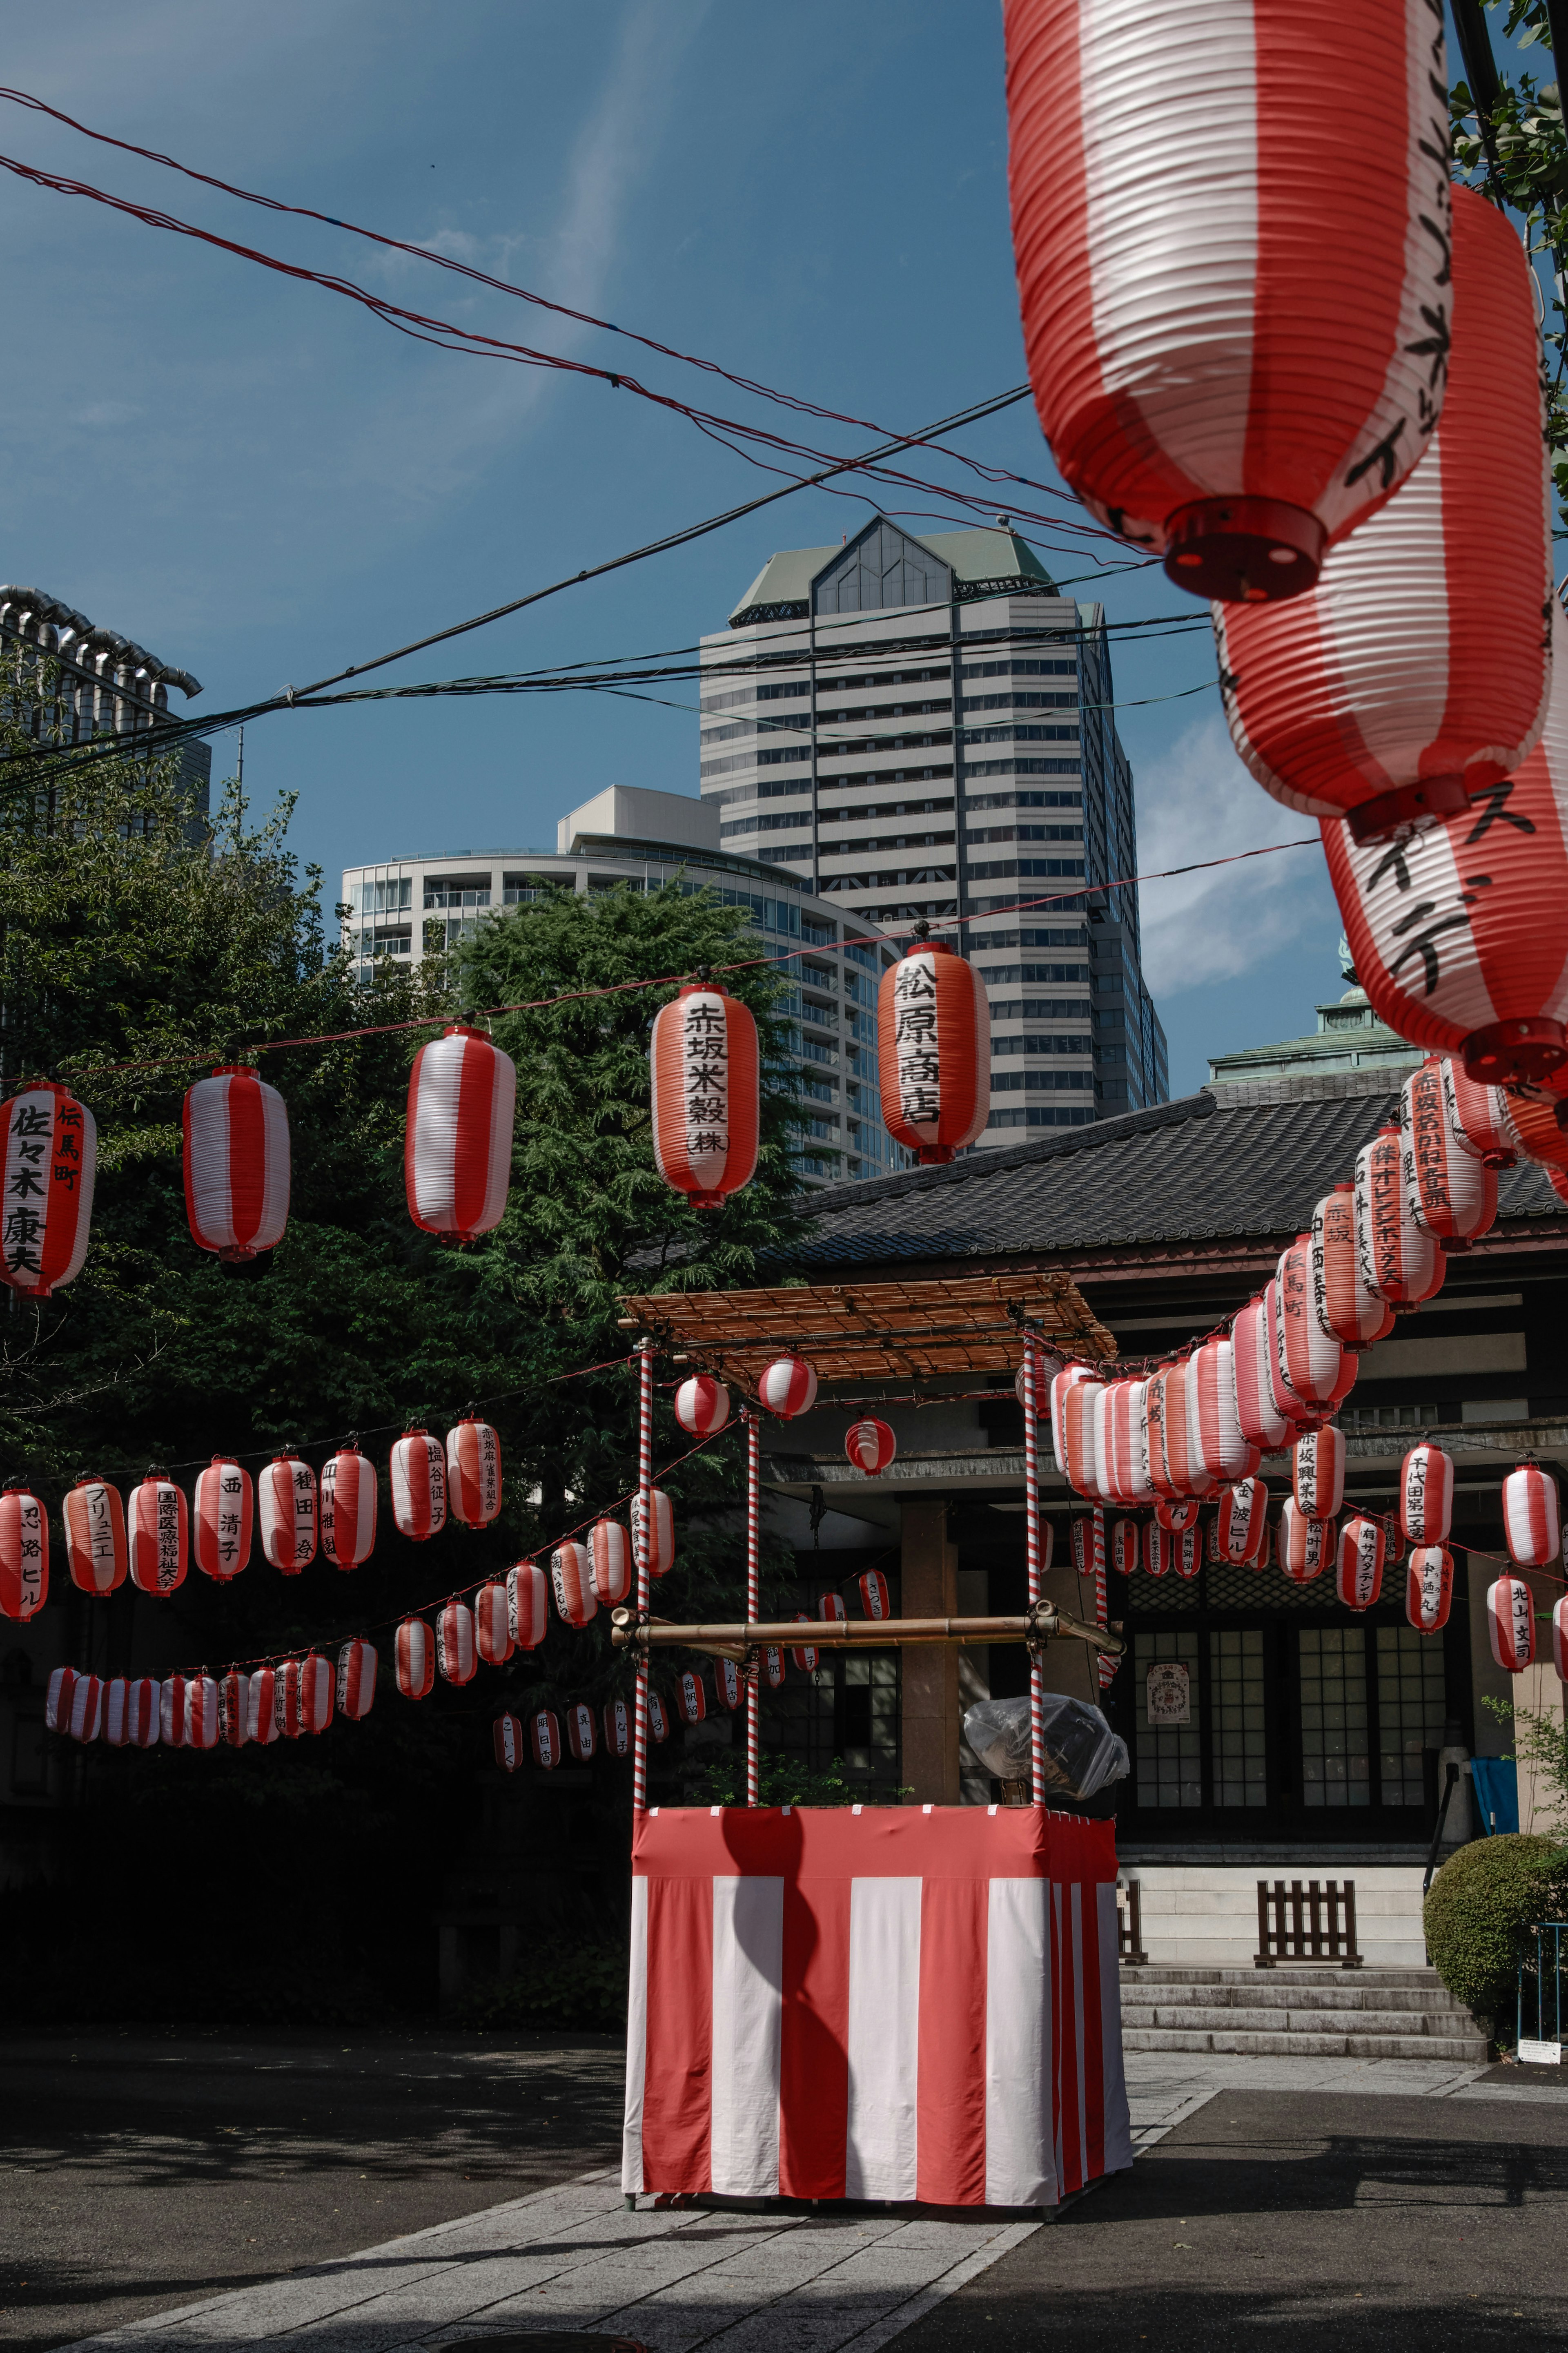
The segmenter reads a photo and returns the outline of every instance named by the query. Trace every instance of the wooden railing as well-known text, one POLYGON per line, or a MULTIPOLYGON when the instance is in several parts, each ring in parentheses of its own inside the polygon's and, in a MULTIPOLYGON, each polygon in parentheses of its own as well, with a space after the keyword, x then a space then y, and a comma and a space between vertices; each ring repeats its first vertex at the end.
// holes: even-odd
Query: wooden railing
POLYGON ((1348 1968, 1363 1966, 1357 1941, 1354 1882, 1302 1882, 1258 1881, 1258 1947, 1254 1962, 1258 1968, 1273 1968, 1282 1961, 1326 1961, 1348 1968))

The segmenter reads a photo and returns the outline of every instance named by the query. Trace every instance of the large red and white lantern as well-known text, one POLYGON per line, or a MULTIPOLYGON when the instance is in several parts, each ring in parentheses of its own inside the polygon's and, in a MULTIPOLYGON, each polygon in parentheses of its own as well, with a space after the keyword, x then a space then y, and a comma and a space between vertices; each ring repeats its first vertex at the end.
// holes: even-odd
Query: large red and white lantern
POLYGON ((1292 1495, 1282 1503, 1278 1534, 1279 1567, 1284 1577, 1300 1585, 1317 1578, 1336 1556, 1338 1529, 1336 1520, 1308 1517, 1299 1510, 1292 1495))
MULTIPOLYGON (((882 1621, 891 1618, 892 1612, 888 1579, 881 1570, 872 1569, 862 1574, 858 1580, 865 1619, 875 1621, 882 1621)), ((1040 1533, 1045 1540, 1045 1556, 1041 1568, 1049 1567, 1050 1524, 1046 1522, 1040 1533)))
POLYGON ((248 1565, 252 1543, 254 1507, 253 1484, 249 1474, 235 1459, 217 1457, 197 1475, 194 1493, 193 1547, 197 1568, 216 1581, 227 1582, 248 1565))
POLYGON ((596 1746, 595 1715, 592 1707, 583 1701, 568 1704, 565 1713, 564 1728, 568 1751, 574 1762, 584 1764, 593 1761, 596 1746))
POLYGON ((248 1741, 269 1746, 279 1738, 281 1729, 277 1672, 271 1666, 254 1671, 249 1677, 247 1702, 247 1733, 248 1741))
POLYGON ((1280 0, 1238 0, 1220 11, 1145 0, 1129 15, 1099 0, 1008 0, 1005 9, 1014 244, 1031 380, 1041 422, 1064 480, 1102 522, 1164 560, 1170 578, 1201 595, 1240 600, 1288 598, 1312 587, 1327 545, 1361 523, 1416 463, 1441 408, 1447 345, 1449 194, 1441 22, 1418 0, 1373 7, 1324 0, 1304 16, 1280 0))
POLYGON ((1514 1166, 1518 1157, 1518 1142, 1510 1118, 1508 1098, 1500 1088, 1469 1078, 1461 1061, 1447 1055, 1439 1065, 1450 1132, 1459 1148, 1484 1161, 1494 1172, 1514 1166))
POLYGON ((219 1736, 224 1744, 233 1747, 246 1746, 249 1736, 247 1717, 248 1712, 249 1677, 241 1671, 231 1669, 217 1680, 219 1736))
POLYGON ((1278 1409, 1274 1398, 1273 1351, 1270 1342, 1266 1301, 1261 1293, 1248 1302, 1232 1319, 1231 1335, 1238 1425, 1246 1440, 1262 1452, 1278 1451, 1293 1440, 1296 1424, 1278 1409))
POLYGON ((1314 593, 1280 610, 1215 607, 1218 670, 1234 745, 1257 780, 1289 807, 1329 821, 1348 820, 1357 839, 1387 842, 1401 828, 1468 812, 1469 798, 1504 783, 1541 733, 1551 671, 1543 617, 1552 588, 1551 521, 1531 271, 1524 248, 1504 216, 1478 194, 1461 187, 1453 191, 1453 294, 1438 298, 1453 326, 1442 418, 1425 455, 1388 505, 1328 554, 1314 593))
POLYGON ((1082 1454, 1082 1399, 1079 1406, 1077 1419, 1069 1431, 1068 1400, 1074 1389, 1099 1378, 1089 1366, 1074 1363, 1052 1377, 1048 1386, 1054 1456, 1058 1472, 1075 1486, 1079 1483, 1071 1465, 1075 1456, 1082 1454))
POLYGON ((1227 1482, 1250 1477, 1259 1467, 1260 1451, 1242 1432, 1237 1412, 1233 1345, 1228 1339, 1213 1338, 1203 1343, 1190 1359, 1190 1379, 1196 1394, 1199 1450, 1205 1469, 1214 1480, 1227 1482))
POLYGON ((342 1571, 351 1571, 374 1552, 378 1507, 378 1478, 373 1461, 352 1441, 328 1458, 321 1472, 320 1500, 321 1549, 326 1559, 342 1571))
POLYGON ((1171 1568, 1174 1539, 1169 1530, 1156 1518, 1145 1524, 1142 1530, 1142 1564, 1145 1574, 1153 1578, 1163 1577, 1171 1568))
POLYGON ((535 1713, 530 1722, 530 1743, 535 1765, 543 1769, 550 1770, 556 1768, 562 1761, 563 1749, 559 1720, 552 1710, 544 1709, 535 1713))
POLYGON ((1405 1081, 1402 1096, 1402 1154, 1406 1210, 1415 1222, 1434 1236, 1445 1250, 1460 1251, 1490 1229, 1497 1211, 1497 1177, 1491 1167, 1455 1140, 1447 1116, 1440 1059, 1434 1057, 1405 1081))
POLYGON ((1331 1424, 1302 1432, 1294 1444, 1292 1461, 1293 1498, 1298 1511, 1310 1519, 1336 1519, 1342 1506, 1346 1458, 1345 1440, 1340 1429, 1331 1424))
POLYGON ((1108 1491, 1116 1501, 1125 1504, 1143 1504, 1152 1500, 1153 1491, 1150 1476, 1146 1379, 1123 1378, 1110 1384, 1106 1396, 1103 1426, 1106 1458, 1104 1479, 1108 1491))
POLYGON ((318 1520, 318 1496, 314 1472, 291 1450, 284 1450, 264 1467, 258 1479, 258 1514, 264 1556, 272 1566, 285 1575, 297 1575, 315 1558, 318 1520))
POLYGON ((1336 1592, 1341 1604, 1358 1611, 1374 1607, 1380 1599, 1385 1550, 1384 1531, 1378 1523, 1357 1514, 1347 1519, 1341 1530, 1336 1556, 1336 1592))
POLYGON ((541 1645, 549 1629, 549 1585, 544 1572, 536 1562, 522 1561, 507 1571, 506 1583, 509 1635, 516 1648, 529 1652, 541 1645))
POLYGON ((891 1464, 896 1453, 896 1441, 890 1427, 875 1417, 866 1416, 851 1425, 846 1438, 846 1454, 851 1464, 868 1477, 876 1477, 891 1464))
MULTIPOLYGON (((669 1572, 675 1562, 674 1513, 672 1501, 666 1493, 653 1487, 648 1493, 648 1528, 647 1534, 647 1572, 651 1579, 660 1578, 669 1572)), ((629 1514, 635 1556, 644 1541, 642 1496, 639 1492, 631 1498, 629 1514)))
POLYGON ((435 1644, 428 1623, 419 1618, 409 1618, 400 1623, 395 1636, 395 1670, 399 1692, 406 1698, 418 1701, 428 1695, 433 1687, 435 1670, 435 1644))
POLYGON ((1354 1216, 1363 1282, 1391 1308, 1406 1309, 1424 1303, 1442 1288, 1447 1261, 1432 1234, 1411 1217, 1404 1182, 1402 1134, 1398 1126, 1386 1124, 1357 1155, 1353 1189, 1354 1216))
POLYGON ((104 1685, 101 1736, 110 1745, 117 1746, 132 1746, 144 1749, 159 1742, 161 1728, 161 1688, 153 1678, 116 1678, 104 1685))
POLYGON ((47 1728, 87 1745, 98 1738, 100 1731, 103 1687, 98 1677, 63 1667, 55 1669, 49 1676, 46 1695, 45 1721, 47 1728))
POLYGON ((631 1591, 634 1571, 631 1542, 627 1529, 616 1521, 605 1519, 595 1523, 589 1532, 588 1546, 592 1591, 598 1605, 610 1609, 626 1600, 631 1591))
POLYGON ((1453 1565, 1447 1546, 1436 1544, 1413 1547, 1407 1558, 1405 1603, 1407 1621, 1419 1632, 1428 1633, 1441 1630, 1447 1621, 1452 1596, 1453 1565))
POLYGON ((1471 1079, 1491 1085, 1547 1079, 1568 1064, 1568 952, 1561 920, 1568 878, 1568 626, 1554 596, 1548 599, 1554 654, 1552 691, 1542 740, 1508 779, 1480 794, 1469 810, 1391 848, 1357 845, 1342 822, 1323 820, 1324 848, 1358 978, 1377 1015, 1411 1043, 1462 1060, 1471 1079))
POLYGON ((676 1708, 683 1723, 693 1725, 705 1720, 707 1713, 705 1683, 700 1673, 688 1670, 679 1674, 676 1688, 676 1708))
POLYGON ((727 1387, 710 1376, 700 1375, 679 1383, 674 1399, 675 1416, 684 1430, 700 1439, 714 1435, 725 1426, 730 1417, 730 1398, 727 1387))
POLYGON ((352 1721, 361 1720, 370 1713, 375 1697, 378 1656, 373 1644, 355 1637, 340 1648, 337 1663, 336 1706, 338 1714, 352 1721))
POLYGON ((1200 1514, 1200 1504, 1197 1498, 1173 1499, 1161 1496, 1154 1502, 1154 1515, 1158 1524, 1174 1535, 1184 1533, 1196 1525, 1200 1514))
POLYGON ((463 1243, 496 1227, 504 1212, 509 1191, 516 1095, 516 1067, 486 1034, 465 1025, 455 1025, 419 1050, 410 1073, 405 1134, 405 1169, 407 1207, 412 1221, 421 1229, 463 1243))
POLYGON ((501 1508, 502 1484, 500 1450, 498 1433, 490 1425, 470 1415, 464 1418, 448 1432, 446 1442, 447 1490, 452 1514, 464 1526, 481 1527, 494 1520, 501 1508))
MULTIPOLYGON (((803 1672, 813 1672, 817 1668, 819 1653, 816 1645, 808 1644, 791 1648, 790 1656, 795 1666, 803 1672)), ((795 1623, 811 1623, 808 1613, 797 1610, 794 1615, 795 1623)))
POLYGON ((1493 1661, 1508 1673, 1518 1674, 1532 1663, 1535 1653, 1534 1615, 1532 1599, 1526 1579, 1506 1574, 1490 1584, 1487 1598, 1488 1622, 1493 1661))
POLYGON ((1314 1313, 1320 1332, 1350 1352, 1360 1353, 1391 1332, 1394 1322, 1393 1308, 1367 1284, 1358 1247, 1354 1185, 1345 1179, 1317 1203, 1312 1220, 1310 1261, 1314 1313))
POLYGON ((755 1021, 749 1008, 720 988, 690 982, 655 1016, 650 1043, 651 1104, 654 1154, 660 1175, 695 1208, 712 1208, 750 1182, 757 1164, 760 1122, 760 1060, 755 1021))
POLYGON ((603 1733, 606 1754, 616 1758, 624 1758, 631 1753, 633 1742, 632 1712, 624 1700, 614 1700, 605 1703, 602 1712, 603 1733))
POLYGON ((514 1646, 510 1630, 507 1586, 503 1580, 493 1579, 480 1586, 474 1599, 473 1610, 476 1645, 480 1661, 487 1665, 502 1666, 510 1659, 514 1646))
POLYGON ((197 1246, 229 1262, 244 1262, 278 1244, 286 1228, 290 1191, 290 1147, 287 1112, 282 1097, 248 1066, 224 1066, 187 1090, 183 1113, 184 1190, 190 1232, 197 1246))
POLYGON ((162 1746, 177 1748, 186 1745, 185 1689, 186 1680, 182 1674, 163 1679, 160 1685, 160 1733, 162 1746))
POLYGON ((588 1547, 579 1542, 568 1541, 557 1546, 551 1555, 550 1575, 557 1610, 563 1623, 577 1630, 586 1626, 597 1612, 598 1604, 595 1589, 588 1547))
POLYGON ((216 1746, 220 1731, 219 1691, 216 1680, 206 1674, 187 1679, 184 1694, 185 1746, 205 1751, 216 1746))
POLYGON ((422 1428, 412 1428, 395 1442, 390 1456, 390 1488, 395 1523, 400 1534, 414 1541, 424 1541, 439 1533, 446 1525, 447 1510, 446 1457, 439 1442, 422 1428))
POLYGON ((1505 1537, 1510 1560, 1522 1567, 1542 1567, 1556 1558, 1561 1546, 1559 1493, 1556 1480, 1533 1461, 1523 1461, 1506 1476, 1501 1486, 1505 1537))
POLYGON ((96 1168, 96 1127, 91 1114, 63 1085, 40 1081, 25 1086, 0 1108, 0 1282, 39 1300, 68 1282, 79 1273, 89 1245, 96 1168))
POLYGON ((188 1515, 184 1493, 162 1470, 152 1469, 132 1491, 128 1513, 129 1571, 132 1583, 142 1591, 164 1599, 184 1582, 188 1567, 188 1515))
POLYGON ((507 1713, 497 1718, 493 1725, 493 1746, 497 1764, 509 1773, 519 1769, 525 1753, 521 1723, 516 1715, 507 1713))
POLYGON ((41 1500, 17 1483, 0 1493, 0 1616, 25 1623, 45 1604, 48 1588, 48 1533, 47 1514, 41 1500))
POLYGON ((788 1420, 812 1409, 817 1395, 817 1377, 814 1367, 801 1357, 787 1356, 773 1360, 763 1371, 757 1388, 760 1406, 781 1419, 788 1420))
POLYGON ((928 1165, 947 1163, 984 1132, 990 1114, 990 1018, 987 994, 977 969, 944 942, 918 937, 898 963, 884 972, 879 987, 878 1018, 880 1095, 885 1125, 895 1139, 928 1165))
POLYGON ((1508 1097, 1510 1127, 1521 1154, 1535 1164, 1546 1167, 1554 1181, 1568 1168, 1568 1098, 1557 1092, 1534 1098, 1516 1092, 1508 1097))
POLYGON ((1442 1544, 1449 1535, 1454 1485, 1453 1458, 1436 1445, 1421 1441, 1408 1451, 1401 1463, 1399 1513, 1401 1531, 1406 1542, 1419 1546, 1442 1544))
POLYGON ((1554 1603, 1552 1617, 1552 1652, 1554 1667, 1561 1682, 1568 1686, 1568 1594, 1554 1603))
POLYGON ((1268 1490, 1264 1481, 1253 1475, 1222 1490, 1214 1525, 1216 1559, 1237 1565, 1257 1564, 1261 1537, 1267 1523, 1268 1490))
POLYGON ((1299 1419, 1313 1419, 1330 1412, 1353 1384, 1357 1368, 1353 1356, 1348 1356, 1339 1341, 1324 1331, 1315 1313, 1310 1233, 1303 1233, 1280 1256, 1273 1289, 1277 1310, 1277 1373, 1275 1404, 1299 1419))
MULTIPOLYGON (((1051 1351, 1037 1348, 1035 1356, 1035 1409, 1037 1419, 1044 1419, 1049 1409, 1049 1390, 1052 1380, 1064 1368, 1061 1358, 1051 1351)), ((1016 1371, 1014 1380, 1015 1393, 1020 1407, 1026 1407, 1026 1367, 1021 1364, 1016 1371)))
POLYGON ((101 1596, 116 1590, 127 1577, 129 1559, 128 1535, 124 1509, 118 1489, 100 1478, 81 1479, 65 1496, 62 1511, 68 1567, 73 1583, 81 1590, 101 1596))
POLYGON ((453 1599, 443 1606, 437 1617, 437 1664, 445 1680, 460 1686, 472 1679, 477 1670, 478 1658, 472 1612, 467 1605, 453 1599))

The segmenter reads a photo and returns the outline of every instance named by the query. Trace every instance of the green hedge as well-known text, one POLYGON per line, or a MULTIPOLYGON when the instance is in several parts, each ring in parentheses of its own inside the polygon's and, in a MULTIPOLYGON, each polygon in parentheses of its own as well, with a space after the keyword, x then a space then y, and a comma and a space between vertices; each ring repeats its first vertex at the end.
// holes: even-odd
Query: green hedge
POLYGON ((594 1943, 541 1952, 528 1958, 510 1978, 472 1994, 453 2009, 452 2023, 485 2031, 540 2026, 622 2032, 626 2027, 628 1965, 626 1946, 594 1943))
POLYGON ((1459 1849, 1437 1873, 1424 1905, 1426 1936, 1433 1963, 1447 1988, 1480 2019, 1492 2021, 1495 2040, 1511 2043, 1515 2032, 1517 1968, 1527 1948, 1527 1930, 1541 1919, 1568 1919, 1568 1849, 1556 1840, 1541 1835, 1502 1834, 1475 1840, 1459 1849))

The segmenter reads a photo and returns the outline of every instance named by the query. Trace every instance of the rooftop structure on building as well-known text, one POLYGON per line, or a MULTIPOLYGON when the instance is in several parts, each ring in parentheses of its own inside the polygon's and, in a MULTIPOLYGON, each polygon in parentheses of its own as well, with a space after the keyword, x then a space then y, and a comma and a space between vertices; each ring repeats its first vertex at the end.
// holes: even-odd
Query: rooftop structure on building
MULTIPOLYGON (((33 709, 28 719, 40 741, 72 745, 109 733, 134 740, 168 718, 171 686, 189 699, 202 693, 200 683, 186 670, 168 664, 117 632, 96 625, 75 608, 35 587, 0 585, 0 646, 18 645, 28 649, 30 658, 57 664, 57 689, 49 707, 33 709)), ((195 812, 205 818, 209 813, 211 748, 206 743, 186 742, 178 748, 179 777, 195 812)))
POLYGON ((1166 1041, 1142 974, 1137 887, 1110 882, 1138 871, 1131 771, 1115 728, 1110 644, 1102 607, 1061 596, 1032 549, 1007 526, 916 536, 879 515, 840 545, 774 553, 735 607, 726 629, 703 638, 700 781, 704 802, 719 814, 721 841, 788 874, 863 923, 899 928, 925 918, 980 966, 992 1000, 994 1101, 985 1145, 1011 1144, 1020 1130, 1077 1126, 1168 1098, 1166 1041))
POLYGON ((494 913, 566 888, 589 896, 621 886, 642 892, 672 884, 683 891, 711 890, 723 903, 742 908, 763 944, 778 954, 788 993, 779 1000, 806 1122, 796 1162, 806 1185, 881 1176, 910 1164, 885 1130, 880 1111, 875 1020, 878 983, 897 955, 876 924, 853 919, 812 892, 804 880, 720 845, 718 811, 690 797, 615 784, 559 820, 555 849, 477 849, 395 858, 343 870, 344 936, 367 977, 377 957, 395 957, 406 969, 450 949, 494 913))
POLYGON ((1423 1052, 1379 1020, 1356 979, 1347 941, 1342 936, 1338 946, 1342 974, 1353 984, 1341 997, 1317 1005, 1317 1032, 1278 1044, 1244 1049, 1210 1058, 1209 1086, 1254 1091, 1254 1099, 1279 1099, 1307 1079, 1356 1071, 1391 1074, 1395 1084, 1404 1071, 1421 1063, 1423 1052))

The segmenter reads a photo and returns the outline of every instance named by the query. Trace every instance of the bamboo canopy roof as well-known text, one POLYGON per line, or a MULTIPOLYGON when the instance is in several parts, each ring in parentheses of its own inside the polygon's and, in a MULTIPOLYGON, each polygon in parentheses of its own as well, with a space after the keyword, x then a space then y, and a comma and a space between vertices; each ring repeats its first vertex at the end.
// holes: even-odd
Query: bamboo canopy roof
POLYGON ((1023 1324, 1032 1324, 1046 1345, 1070 1357, 1098 1361, 1116 1356, 1116 1340, 1094 1316, 1068 1275, 1054 1271, 1026 1271, 920 1281, 780 1287, 745 1292, 677 1292, 623 1298, 623 1324, 752 1394, 766 1366, 782 1354, 798 1355, 814 1366, 820 1385, 972 1373, 1012 1374, 1023 1360, 1023 1324))

